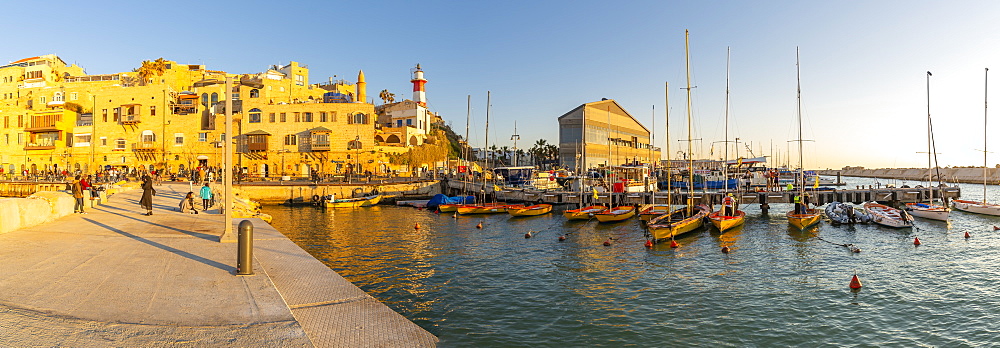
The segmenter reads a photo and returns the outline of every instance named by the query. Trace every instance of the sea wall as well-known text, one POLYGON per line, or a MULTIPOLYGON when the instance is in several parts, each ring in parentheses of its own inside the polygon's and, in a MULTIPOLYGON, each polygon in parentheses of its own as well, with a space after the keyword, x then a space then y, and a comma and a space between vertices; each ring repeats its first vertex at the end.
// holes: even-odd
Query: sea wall
POLYGON ((374 183, 366 184, 324 184, 299 183, 261 184, 257 183, 235 186, 245 192, 249 199, 265 204, 273 204, 311 202, 313 196, 321 196, 335 194, 339 197, 351 197, 354 192, 369 193, 376 189, 383 197, 382 202, 393 202, 397 200, 404 200, 430 197, 441 192, 441 185, 439 181, 429 180, 411 182, 378 184, 374 183))
MULTIPOLYGON (((19 229, 38 225, 72 214, 75 202, 71 194, 66 191, 39 191, 25 198, 0 198, 0 233, 4 233, 19 229)), ((89 191, 84 191, 85 210, 107 201, 107 191, 102 191, 92 199, 89 191)), ((115 188, 115 192, 121 189, 115 188)))
MULTIPOLYGON (((862 177, 894 179, 917 181, 927 181, 928 177, 928 170, 925 168, 890 168, 876 169, 850 168, 852 169, 828 170, 818 170, 817 172, 823 175, 836 175, 862 177)), ((936 182, 940 176, 940 180, 946 182, 973 183, 983 183, 983 168, 941 168, 933 170, 933 177, 936 182)), ((987 168, 986 173, 986 179, 989 184, 1000 184, 1000 168, 987 168)))

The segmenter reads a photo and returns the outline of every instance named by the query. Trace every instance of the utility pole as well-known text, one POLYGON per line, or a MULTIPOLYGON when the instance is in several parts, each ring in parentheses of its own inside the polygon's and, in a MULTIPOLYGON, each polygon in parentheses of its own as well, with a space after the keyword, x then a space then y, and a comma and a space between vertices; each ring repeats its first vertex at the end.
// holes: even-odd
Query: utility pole
POLYGON ((236 236, 233 231, 231 209, 233 205, 232 182, 232 160, 233 152, 231 135, 233 130, 232 123, 233 100, 232 99, 232 77, 227 75, 224 94, 225 98, 225 117, 224 150, 223 167, 221 175, 224 181, 224 202, 225 206, 221 208, 225 215, 224 221, 225 225, 225 231, 220 238, 220 242, 237 242, 236 236))

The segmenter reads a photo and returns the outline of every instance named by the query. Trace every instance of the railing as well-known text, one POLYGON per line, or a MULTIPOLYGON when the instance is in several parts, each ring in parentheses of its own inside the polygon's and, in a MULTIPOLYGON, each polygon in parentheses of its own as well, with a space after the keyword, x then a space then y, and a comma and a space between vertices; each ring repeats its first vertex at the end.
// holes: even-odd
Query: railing
POLYGON ((324 143, 312 143, 311 146, 311 150, 314 151, 329 151, 330 149, 330 145, 329 141, 324 143))
POLYGON ((247 146, 248 151, 267 151, 268 147, 266 142, 262 143, 248 143, 247 146))
POLYGON ((111 81, 120 80, 119 75, 115 74, 107 74, 103 75, 92 75, 76 77, 69 77, 65 78, 64 82, 80 82, 103 81, 111 81))
POLYGON ((157 142, 138 142, 132 144, 132 150, 135 151, 150 151, 155 150, 157 146, 157 142))
POLYGON ((137 114, 133 114, 131 115, 122 115, 120 119, 120 123, 123 124, 133 124, 140 123, 140 116, 137 114))

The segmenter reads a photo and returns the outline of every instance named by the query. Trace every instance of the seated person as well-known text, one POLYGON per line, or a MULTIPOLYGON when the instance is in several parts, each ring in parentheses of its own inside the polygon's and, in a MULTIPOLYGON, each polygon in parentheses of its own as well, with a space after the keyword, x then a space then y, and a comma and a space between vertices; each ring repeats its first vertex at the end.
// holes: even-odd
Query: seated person
POLYGON ((183 197, 179 205, 179 211, 182 213, 198 214, 198 211, 194 207, 194 199, 193 192, 188 192, 184 198, 183 197))

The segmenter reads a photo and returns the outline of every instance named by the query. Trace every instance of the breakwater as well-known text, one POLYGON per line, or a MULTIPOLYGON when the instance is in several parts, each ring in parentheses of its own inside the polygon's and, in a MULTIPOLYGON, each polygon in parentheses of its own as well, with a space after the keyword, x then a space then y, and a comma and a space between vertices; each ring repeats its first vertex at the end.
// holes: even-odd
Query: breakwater
MULTIPOLYGON (((854 168, 847 169, 829 170, 817 170, 816 172, 822 175, 837 176, 837 175, 870 178, 878 178, 917 181, 928 181, 928 170, 925 168, 886 168, 876 169, 854 168)), ((984 172, 982 167, 977 168, 940 168, 933 170, 933 180, 954 183, 984 183, 984 172)), ((1000 168, 986 168, 986 181, 990 184, 1000 184, 1000 168)))
POLYGON ((383 196, 382 201, 391 203, 397 200, 404 200, 430 197, 442 191, 440 181, 432 180, 416 180, 418 181, 381 183, 377 182, 348 184, 344 183, 330 183, 292 182, 264 183, 247 183, 235 186, 247 194, 249 198, 264 204, 296 204, 312 202, 315 198, 335 194, 339 197, 350 197, 356 193, 368 193, 376 191, 383 196))

